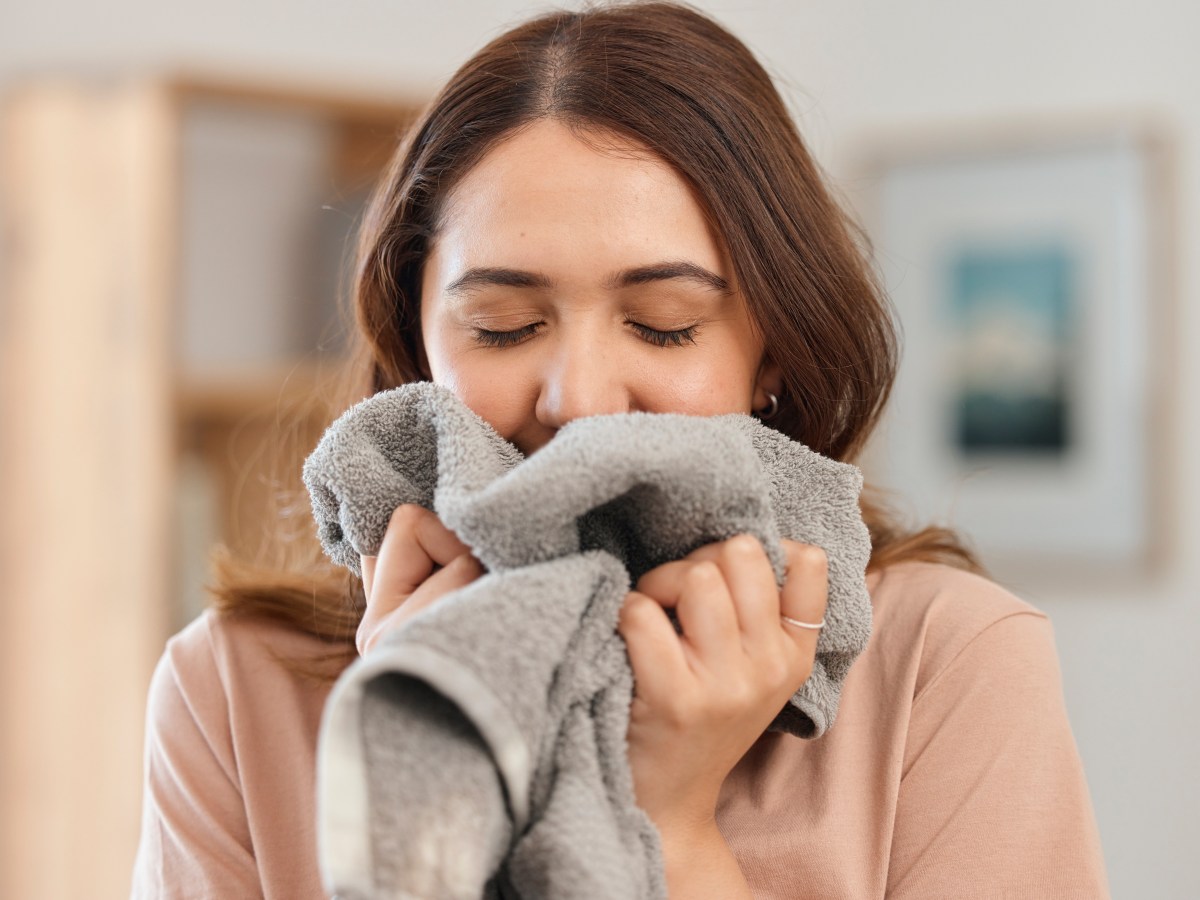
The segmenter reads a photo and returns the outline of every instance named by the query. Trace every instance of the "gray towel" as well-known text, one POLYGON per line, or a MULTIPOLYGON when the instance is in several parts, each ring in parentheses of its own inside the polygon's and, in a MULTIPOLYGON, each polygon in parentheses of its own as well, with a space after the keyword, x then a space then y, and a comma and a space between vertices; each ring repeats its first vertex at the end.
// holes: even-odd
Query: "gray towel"
POLYGON ((642 572, 743 531, 759 537, 782 585, 784 571, 780 537, 820 545, 829 559, 829 602, 812 675, 773 721, 771 729, 816 739, 832 725, 846 674, 871 634, 871 608, 864 581, 871 544, 856 501, 863 481, 857 468, 823 457, 744 413, 705 417, 640 412, 575 419, 528 459, 445 388, 422 382, 383 392, 354 406, 331 425, 303 468, 321 541, 330 558, 360 575, 360 555, 377 555, 393 509, 404 502, 428 507, 471 548, 488 572, 391 632, 343 673, 326 704, 318 748, 318 845, 325 888, 346 898, 445 898, 518 897, 524 900, 646 900, 666 897, 658 832, 635 802, 626 749, 633 676, 616 624, 623 598, 642 572))

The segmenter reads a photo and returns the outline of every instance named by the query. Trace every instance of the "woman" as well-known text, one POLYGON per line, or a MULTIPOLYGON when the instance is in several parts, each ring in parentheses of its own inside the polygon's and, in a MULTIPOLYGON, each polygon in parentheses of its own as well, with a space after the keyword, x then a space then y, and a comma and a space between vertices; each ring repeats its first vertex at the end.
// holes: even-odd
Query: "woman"
MULTIPOLYGON (((891 315, 847 218, 834 202, 765 71, 742 44, 709 19, 680 4, 652 3, 541 16, 494 40, 454 75, 403 144, 379 188, 362 229, 355 295, 362 379, 353 399, 417 379, 441 382, 526 454, 535 453, 576 417, 637 410, 705 415, 747 411, 826 456, 854 462, 882 412, 896 365, 891 315)), ((667 881, 673 897, 1099 897, 1108 892, 1086 785, 1064 710, 1051 627, 1045 615, 983 578, 971 553, 943 529, 904 533, 880 506, 862 504, 874 544, 869 574, 875 634, 846 679, 838 721, 825 737, 811 743, 763 729, 809 674, 827 595, 822 550, 786 541, 789 572, 780 592, 758 542, 741 535, 648 572, 626 599, 620 624, 638 685, 631 712, 629 755, 637 799, 661 833, 667 881)), ((313 839, 313 754, 322 704, 345 653, 319 681, 304 677, 338 640, 364 653, 387 631, 482 573, 466 546, 426 509, 398 508, 378 557, 364 559, 362 586, 329 577, 315 596, 299 576, 255 583, 228 574, 219 605, 170 642, 152 685, 148 723, 146 811, 134 895, 321 897, 313 839)))

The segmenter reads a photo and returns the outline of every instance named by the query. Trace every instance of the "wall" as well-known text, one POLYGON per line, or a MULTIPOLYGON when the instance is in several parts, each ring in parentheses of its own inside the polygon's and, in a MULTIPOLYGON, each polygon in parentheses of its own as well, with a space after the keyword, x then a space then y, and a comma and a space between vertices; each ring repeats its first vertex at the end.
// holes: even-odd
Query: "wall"
MULTIPOLYGON (((1196 169, 1200 139, 1200 58, 1193 46, 1200 29, 1200 5, 1174 0, 1113 0, 1105 5, 1073 0, 907 0, 857 0, 835 3, 747 0, 702 3, 771 62, 820 161, 837 177, 849 177, 849 160, 863 134, 884 127, 909 129, 1014 116, 1072 117, 1132 110, 1153 112, 1169 125, 1178 143, 1172 217, 1179 249, 1168 342, 1161 348, 1170 362, 1162 467, 1171 495, 1163 520, 1169 563, 1157 580, 1097 583, 1083 578, 1074 587, 1017 586, 1023 595, 1050 614, 1055 624, 1070 715, 1090 781, 1115 897, 1186 898, 1200 896, 1200 873, 1191 857, 1200 842, 1200 785, 1194 761, 1200 738, 1200 655, 1193 650, 1199 625, 1200 472, 1184 460, 1200 458, 1199 363, 1186 349, 1200 344, 1200 257, 1183 251, 1197 242, 1200 192, 1196 169)), ((387 3, 382 0, 292 4, 213 0, 181 7, 140 0, 111 0, 107 3, 9 1, 0 35, 0 86, 25 73, 66 70, 99 72, 191 66, 207 70, 261 73, 377 90, 427 91, 483 41, 543 4, 504 2, 387 3)))

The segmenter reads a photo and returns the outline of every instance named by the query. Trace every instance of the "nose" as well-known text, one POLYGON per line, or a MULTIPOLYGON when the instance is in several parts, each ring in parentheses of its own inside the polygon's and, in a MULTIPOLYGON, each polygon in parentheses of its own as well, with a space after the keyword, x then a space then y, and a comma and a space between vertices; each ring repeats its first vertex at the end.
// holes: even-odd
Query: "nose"
POLYGON ((563 341, 554 354, 547 359, 542 371, 540 390, 536 406, 536 416, 542 425, 557 429, 578 418, 596 415, 629 412, 633 407, 629 375, 613 349, 597 341, 563 341))

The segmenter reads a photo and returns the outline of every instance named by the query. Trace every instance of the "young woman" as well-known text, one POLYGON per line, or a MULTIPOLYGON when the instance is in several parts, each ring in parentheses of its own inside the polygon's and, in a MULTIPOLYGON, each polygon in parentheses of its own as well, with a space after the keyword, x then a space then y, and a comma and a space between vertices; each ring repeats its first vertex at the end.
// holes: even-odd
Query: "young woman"
MULTIPOLYGON (((641 3, 543 15, 495 39, 456 73, 400 147, 362 226, 355 294, 360 345, 351 400, 422 378, 444 384, 527 455, 576 417, 638 410, 706 415, 746 411, 828 457, 854 462, 881 413, 896 368, 894 323, 852 224, 833 199, 765 71, 739 41, 696 10, 672 3, 641 3)), ((809 742, 763 729, 809 674, 827 597, 822 550, 787 541, 788 574, 781 592, 757 541, 737 536, 647 573, 626 600, 620 624, 637 680, 628 737, 637 799, 661 833, 670 895, 685 898, 1103 897, 1108 891, 1086 784, 1065 712, 1051 626, 1045 615, 984 578, 971 553, 944 529, 905 533, 881 506, 863 500, 874 549, 868 575, 875 630, 845 682, 838 720, 823 738, 809 742), (672 628, 666 608, 677 610, 683 633, 672 628)), ((134 896, 322 897, 314 845, 314 752, 322 704, 339 669, 400 623, 482 573, 469 550, 432 512, 407 505, 396 510, 378 557, 365 559, 361 585, 314 563, 302 573, 255 580, 228 568, 217 606, 171 640, 155 675, 149 703, 144 831, 135 870, 134 896)))

